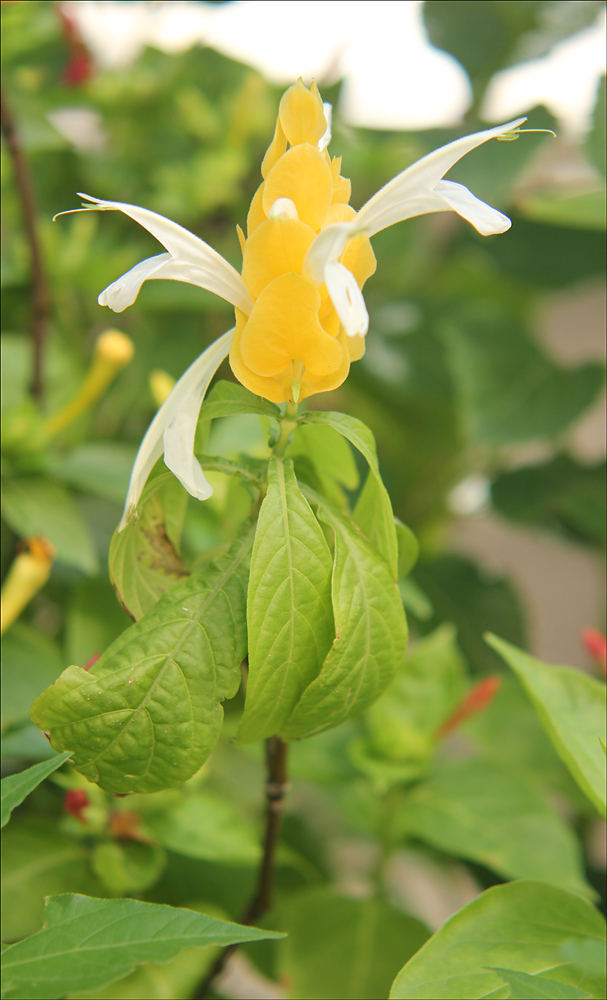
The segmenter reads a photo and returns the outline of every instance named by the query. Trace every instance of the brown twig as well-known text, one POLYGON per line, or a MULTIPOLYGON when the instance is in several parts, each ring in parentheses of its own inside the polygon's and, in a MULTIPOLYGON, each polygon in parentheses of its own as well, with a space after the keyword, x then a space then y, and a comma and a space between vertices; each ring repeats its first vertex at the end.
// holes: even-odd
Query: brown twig
MULTIPOLYGON (((270 908, 272 901, 276 850, 279 838, 284 800, 289 789, 286 770, 288 745, 276 735, 266 741, 267 780, 266 787, 266 823, 262 859, 259 871, 256 891, 245 909, 240 921, 243 925, 250 925, 259 920, 270 908)), ((222 951, 196 993, 197 1000, 203 1000, 207 996, 213 981, 222 971, 229 957, 239 945, 230 945, 222 951)))
POLYGON ((22 150, 12 115, 7 103, 3 86, 1 96, 1 127, 14 168, 16 182, 21 202, 26 233, 30 248, 32 276, 32 298, 33 310, 31 324, 31 335, 33 347, 33 375, 30 390, 35 399, 40 399, 42 395, 42 360, 50 303, 46 278, 37 232, 35 202, 28 164, 22 150))

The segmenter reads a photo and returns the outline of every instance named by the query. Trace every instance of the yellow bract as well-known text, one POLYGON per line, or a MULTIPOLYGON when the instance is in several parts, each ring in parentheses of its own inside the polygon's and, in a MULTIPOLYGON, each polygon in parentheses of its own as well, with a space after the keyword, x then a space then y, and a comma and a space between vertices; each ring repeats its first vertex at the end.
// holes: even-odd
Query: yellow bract
MULTIPOLYGON (((317 147, 327 128, 321 97, 314 83, 309 90, 300 80, 286 91, 281 100, 274 136, 262 163, 263 182, 253 197, 247 219, 247 238, 243 246, 243 280, 255 303, 249 316, 236 308, 236 325, 230 356, 232 370, 241 383, 255 393, 276 402, 304 399, 308 395, 337 388, 347 377, 351 360, 358 360, 364 353, 364 336, 347 337, 324 284, 318 288, 302 274, 305 256, 316 235, 328 225, 352 220, 357 215, 349 203, 351 182, 341 176, 341 158, 331 158, 317 147), (269 216, 277 199, 288 199, 293 205, 278 217, 269 216)), ((340 261, 351 271, 360 287, 375 270, 375 258, 368 239, 359 234, 348 242, 340 261)))

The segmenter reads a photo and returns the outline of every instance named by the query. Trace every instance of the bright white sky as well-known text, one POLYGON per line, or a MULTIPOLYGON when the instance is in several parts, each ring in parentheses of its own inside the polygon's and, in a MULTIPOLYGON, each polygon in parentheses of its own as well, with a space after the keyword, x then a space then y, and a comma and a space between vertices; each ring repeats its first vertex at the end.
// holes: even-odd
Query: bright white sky
MULTIPOLYGON (((208 45, 258 69, 270 81, 285 85, 301 75, 307 80, 314 76, 320 84, 344 77, 339 113, 350 124, 378 128, 419 129, 457 124, 469 106, 472 96, 467 75, 455 58, 430 46, 422 22, 422 0, 248 0, 220 5, 182 0, 162 3, 104 0, 68 0, 66 5, 78 22, 83 38, 102 66, 120 66, 132 61, 146 44, 171 52, 180 52, 196 44, 208 45)), ((547 55, 497 73, 489 87, 483 111, 485 120, 492 122, 510 120, 540 103, 545 104, 568 133, 579 134, 588 127, 600 76, 605 72, 605 16, 603 11, 595 25, 554 46, 547 55)))

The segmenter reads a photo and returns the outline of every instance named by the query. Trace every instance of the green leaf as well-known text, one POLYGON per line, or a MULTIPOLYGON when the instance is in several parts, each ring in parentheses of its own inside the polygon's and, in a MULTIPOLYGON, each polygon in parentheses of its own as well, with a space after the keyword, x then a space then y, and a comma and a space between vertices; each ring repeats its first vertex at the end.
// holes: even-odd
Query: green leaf
POLYGON ((293 440, 287 451, 287 456, 305 455, 313 462, 319 474, 336 480, 349 490, 355 490, 359 484, 359 476, 353 454, 342 435, 329 425, 315 424, 299 424, 293 436, 293 440))
POLYGON ((606 171, 606 80, 604 75, 600 81, 593 118, 593 126, 586 139, 586 150, 590 159, 605 177, 606 171))
POLYGON ((93 576, 98 572, 98 562, 90 532, 71 493, 57 482, 38 476, 4 478, 2 497, 2 514, 6 521, 22 539, 37 535, 43 535, 56 547, 58 560, 93 576))
POLYGON ((549 1000, 574 1000, 591 998, 591 994, 582 991, 570 985, 566 985, 551 979, 512 970, 493 967, 488 967, 494 972, 506 983, 511 987, 510 997, 519 1000, 541 1000, 545 998, 549 1000))
POLYGON ((525 217, 551 225, 574 227, 582 229, 604 231, 606 224, 606 190, 604 185, 597 190, 563 197, 562 194, 530 197, 517 202, 518 209, 525 217))
POLYGON ((564 961, 576 966, 584 972, 594 977, 605 977, 605 953, 604 942, 588 939, 582 941, 573 939, 564 942, 560 948, 560 954, 564 961))
POLYGON ((263 471, 267 463, 252 459, 247 456, 247 461, 236 462, 220 456, 211 456, 200 454, 197 456, 203 469, 207 470, 220 472, 227 475, 236 475, 242 478, 246 482, 258 484, 261 482, 263 471))
POLYGON ((94 674, 72 666, 32 706, 32 718, 41 729, 50 731, 51 744, 57 749, 72 749, 75 765, 86 777, 112 793, 152 792, 180 785, 200 768, 217 740, 224 717, 220 702, 235 695, 241 680, 239 665, 246 652, 245 601, 248 556, 254 536, 250 525, 234 542, 229 552, 217 558, 204 572, 194 575, 167 591, 154 610, 121 635, 94 666, 94 674))
POLYGON ((435 732, 459 703, 467 690, 467 667, 455 640, 455 629, 449 625, 443 625, 416 645, 406 658, 393 681, 366 714, 365 723, 372 747, 379 754, 391 760, 425 762, 435 748, 435 732))
POLYGON ((408 793, 395 819, 395 828, 401 836, 415 837, 448 854, 466 858, 483 865, 505 878, 535 878, 588 895, 592 892, 584 878, 579 841, 569 826, 554 809, 546 804, 537 790, 511 768, 480 760, 465 760, 436 765, 434 773, 408 793))
MULTIPOLYGON (((513 225, 510 230, 488 244, 483 242, 484 251, 497 269, 506 275, 512 275, 527 286, 550 288, 560 287, 598 275, 605 277, 605 237, 601 232, 563 226, 549 225, 527 219, 510 211, 513 225)), ((485 239, 471 234, 467 237, 476 244, 485 239)))
POLYGON ((323 504, 320 516, 335 531, 335 560, 332 583, 332 598, 335 617, 335 640, 318 676, 304 691, 281 731, 286 738, 297 738, 338 725, 350 716, 357 715, 374 702, 385 689, 403 662, 407 639, 407 626, 398 588, 391 578, 386 565, 374 548, 360 533, 352 521, 323 504))
POLYGON ((605 462, 590 466, 580 465, 566 455, 558 455, 549 462, 536 466, 529 466, 501 474, 492 484, 492 503, 500 513, 519 523, 541 527, 574 540, 604 545, 606 540, 605 491, 605 462))
POLYGON ((174 806, 146 817, 146 826, 160 843, 173 852, 187 856, 215 862, 255 864, 260 858, 260 846, 256 830, 229 801, 212 792, 205 790, 195 794, 185 796, 174 806))
POLYGON ((166 863, 166 856, 164 851, 156 845, 134 841, 113 841, 98 842, 93 848, 90 866, 110 893, 121 896, 144 891, 157 882, 166 863))
POLYGON ((419 543, 415 535, 407 525, 406 525, 396 517, 394 518, 398 543, 398 575, 399 581, 410 573, 417 561, 419 554, 419 543))
POLYGON ((429 933, 423 924, 391 907, 380 899, 354 899, 341 897, 331 888, 324 887, 297 894, 285 911, 284 926, 289 934, 281 948, 280 971, 289 983, 289 996, 295 1000, 346 1000, 350 998, 374 1000, 387 996, 392 980, 403 959, 415 953, 428 938, 429 933))
POLYGON ((63 764, 71 755, 69 751, 35 765, 22 772, 3 778, 1 784, 1 818, 0 827, 4 827, 8 822, 13 810, 46 778, 63 764))
POLYGON ((280 420, 281 414, 280 407, 254 394, 239 384, 220 380, 213 388, 201 407, 200 416, 200 421, 205 421, 221 417, 239 414, 258 414, 280 420))
POLYGON ((605 715, 606 693, 605 684, 573 668, 547 665, 494 635, 487 635, 487 641, 504 659, 516 674, 526 690, 555 749, 581 788, 604 817, 606 810, 605 783, 606 761, 597 739, 600 734, 605 738, 605 715))
POLYGON ((398 574, 398 546, 391 502, 381 478, 377 457, 375 441, 372 433, 366 425, 356 418, 336 412, 308 411, 301 415, 302 422, 315 425, 328 425, 336 430, 353 444, 366 460, 370 468, 370 472, 354 512, 354 519, 365 535, 384 557, 395 580, 398 574))
MULTIPOLYGON (((115 592, 107 578, 88 578, 74 588, 68 602, 65 630, 65 662, 85 667, 93 656, 100 656, 114 640, 133 623, 117 601, 115 592)), ((43 687, 30 701, 30 705, 38 694, 42 693, 43 687)), ((54 680, 60 671, 56 672, 54 680)))
POLYGON ((433 607, 427 596, 411 577, 398 580, 398 585, 403 605, 406 611, 410 611, 415 617, 421 621, 426 621, 432 618, 433 614, 433 607))
POLYGON ((573 369, 561 368, 539 349, 523 327, 499 314, 488 314, 451 323, 443 329, 443 334, 461 403, 465 428, 471 441, 501 444, 555 436, 569 426, 594 400, 603 382, 604 372, 600 365, 592 363, 573 369))
POLYGON ((138 620, 153 609, 164 592, 189 574, 179 555, 179 543, 188 501, 187 493, 171 473, 161 472, 147 482, 140 500, 140 516, 136 522, 128 524, 122 532, 115 532, 110 546, 109 561, 110 578, 126 611, 133 619, 138 620))
POLYGON ((193 911, 128 899, 112 900, 67 894, 48 898, 45 916, 45 928, 37 934, 6 949, 2 956, 5 1000, 47 1000, 79 990, 93 990, 122 977, 138 965, 146 963, 163 964, 186 948, 222 945, 283 936, 273 932, 217 920, 193 911))
POLYGON ((588 901, 577 895, 543 882, 522 880, 492 887, 449 919, 399 973, 390 992, 391 1000, 433 1000, 438 996, 450 1000, 475 1000, 498 990, 504 984, 497 974, 487 969, 487 962, 533 974, 550 968, 551 978, 587 989, 594 996, 599 996, 590 977, 580 980, 579 974, 563 966, 559 949, 565 940, 604 940, 605 920, 588 901))
POLYGON ((23 726, 30 723, 30 708, 32 703, 59 675, 63 667, 63 663, 60 651, 56 643, 47 636, 21 621, 12 625, 2 638, 2 695, 1 704, 3 732, 23 726))
POLYGON ((55 893, 78 892, 102 895, 105 890, 90 871, 86 850, 81 843, 58 830, 48 816, 27 813, 16 815, 4 830, 2 836, 2 935, 5 941, 11 942, 36 932, 42 927, 45 896, 55 893))
POLYGON ((92 441, 77 447, 66 457, 54 462, 51 467, 53 475, 65 482, 81 490, 114 502, 122 506, 125 500, 137 449, 130 445, 117 442, 102 441, 92 441))
POLYGON ((268 491, 261 508, 252 556, 247 609, 249 652, 249 670, 245 707, 238 734, 242 742, 258 740, 280 732, 305 688, 317 677, 335 635, 331 610, 331 555, 322 531, 295 479, 292 460, 280 461, 272 459, 268 471, 268 491))
POLYGON ((500 658, 483 641, 483 633, 488 630, 504 635, 508 640, 521 645, 525 644, 525 630, 523 612, 518 596, 507 579, 491 576, 468 559, 452 554, 446 554, 433 559, 424 560, 414 569, 414 579, 433 606, 433 615, 417 620, 416 625, 419 632, 425 634, 434 630, 443 622, 453 622, 457 629, 458 643, 474 673, 491 673, 503 668, 500 658))

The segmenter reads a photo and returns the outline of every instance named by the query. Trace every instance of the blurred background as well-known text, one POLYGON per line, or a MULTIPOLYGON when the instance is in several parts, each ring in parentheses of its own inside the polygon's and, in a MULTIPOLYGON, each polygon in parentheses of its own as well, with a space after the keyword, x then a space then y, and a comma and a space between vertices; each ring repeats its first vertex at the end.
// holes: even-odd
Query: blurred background
MULTIPOLYGON (((449 174, 513 218, 507 234, 484 239, 453 213, 412 219, 374 237, 378 271, 364 289, 371 320, 366 354, 337 392, 311 398, 311 406, 353 413, 372 427, 395 511, 420 537, 421 559, 403 591, 414 639, 454 622, 472 676, 499 670, 499 661, 481 639, 488 629, 546 660, 596 670, 581 634, 590 627, 604 629, 605 7, 595 0, 460 0, 181 2, 2 2, 4 101, 30 175, 43 276, 32 284, 32 258, 15 164, 7 142, 2 146, 3 550, 3 574, 25 537, 43 533, 58 550, 49 581, 5 636, 4 758, 9 769, 47 754, 44 738, 27 723, 30 701, 69 663, 86 664, 129 624, 107 579, 107 555, 136 450, 156 407, 153 371, 177 378, 206 345, 231 325, 230 306, 207 292, 178 282, 149 282, 132 308, 117 317, 97 305, 98 292, 140 259, 159 251, 151 236, 119 214, 78 214, 50 222, 54 214, 80 205, 76 192, 147 206, 189 227, 240 268, 236 224, 244 225, 283 89, 298 76, 315 81, 334 108, 332 154, 343 156, 343 174, 351 178, 355 208, 418 157, 462 134, 525 114, 530 128, 552 129, 481 147, 462 160, 449 174), (35 341, 39 344, 42 414, 53 414, 74 395, 91 360, 96 337, 115 325, 133 340, 136 354, 99 400, 60 434, 43 455, 31 395, 35 341)), ((183 560, 190 565, 229 531, 231 502, 225 486, 207 506, 190 502, 183 543, 183 560)), ((429 873, 400 854, 410 887, 422 871, 424 919, 434 926, 478 890, 469 869, 457 868, 433 890, 429 873)), ((264 448, 258 418, 229 418, 214 435, 218 454, 264 448)), ((336 854, 336 879, 364 894, 365 848, 336 854)), ((302 773, 321 774, 328 764, 310 750, 302 773)), ((601 865, 600 847, 589 845, 595 864, 601 865)), ((227 362, 217 377, 232 379, 227 362)))

